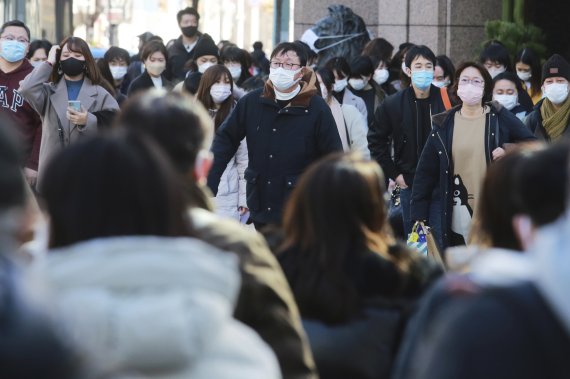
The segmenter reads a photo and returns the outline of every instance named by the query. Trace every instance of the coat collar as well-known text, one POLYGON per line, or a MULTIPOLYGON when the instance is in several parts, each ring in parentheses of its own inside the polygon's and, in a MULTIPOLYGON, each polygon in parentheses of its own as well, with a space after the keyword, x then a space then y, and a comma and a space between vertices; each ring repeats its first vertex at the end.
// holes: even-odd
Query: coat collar
MULTIPOLYGON (((303 67, 302 70, 303 75, 300 82, 301 90, 297 96, 292 99, 288 106, 295 107, 308 107, 310 103, 311 98, 317 94, 316 84, 316 76, 313 70, 308 67, 303 67)), ((276 101, 274 87, 270 80, 267 80, 261 97, 274 103, 276 101)))
MULTIPOLYGON (((69 125, 69 121, 66 116, 68 104, 68 95, 66 82, 64 78, 62 77, 59 82, 54 84, 54 92, 51 97, 57 114, 60 121, 61 125, 69 125)), ((84 80, 79 93, 77 100, 81 102, 81 106, 88 111, 96 100, 98 94, 97 90, 97 86, 92 84, 91 80, 86 76, 84 76, 84 80)))

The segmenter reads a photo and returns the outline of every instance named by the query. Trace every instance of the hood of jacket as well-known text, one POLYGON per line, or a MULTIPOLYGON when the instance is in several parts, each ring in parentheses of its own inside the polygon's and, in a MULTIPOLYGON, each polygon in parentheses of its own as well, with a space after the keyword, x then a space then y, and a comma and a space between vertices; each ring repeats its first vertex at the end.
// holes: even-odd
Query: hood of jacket
MULTIPOLYGON (((293 106, 308 107, 311 99, 313 96, 317 95, 316 80, 317 80, 316 75, 312 69, 308 67, 301 67, 302 76, 299 83, 301 86, 301 91, 290 102, 289 106, 293 106)), ((267 80, 261 97, 275 101, 275 92, 274 87, 270 80, 267 80)))
POLYGON ((562 322, 570 335, 570 303, 568 300, 568 294, 570 291, 570 249, 568 244, 567 237, 570 233, 570 216, 568 213, 555 222, 539 229, 534 243, 529 252, 535 272, 535 282, 540 292, 543 296, 554 312, 562 322))
POLYGON ((39 269, 53 295, 56 309, 72 338, 90 359, 89 363, 98 371, 127 370, 134 372, 189 372, 189 366, 209 348, 217 333, 233 320, 232 316, 240 284, 240 277, 237 258, 233 254, 222 252, 210 245, 191 238, 139 237, 112 237, 92 240, 49 252, 47 259, 39 269))

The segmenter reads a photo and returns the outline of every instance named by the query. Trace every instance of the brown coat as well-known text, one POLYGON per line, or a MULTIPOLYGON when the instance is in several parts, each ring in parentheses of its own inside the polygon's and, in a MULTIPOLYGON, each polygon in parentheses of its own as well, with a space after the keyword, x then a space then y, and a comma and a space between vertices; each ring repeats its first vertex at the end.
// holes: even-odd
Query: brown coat
POLYGON ((221 218, 203 209, 194 208, 190 211, 193 226, 198 238, 222 250, 235 252, 239 257, 242 276, 242 286, 235 311, 235 317, 255 330, 267 344, 271 346, 278 359, 284 379, 317 379, 316 369, 308 341, 302 326, 298 309, 287 281, 276 259, 269 249, 263 237, 256 232, 245 228, 233 220, 221 218))
POLYGON ((41 193, 43 178, 43 172, 46 163, 51 156, 61 148, 77 141, 84 136, 95 134, 98 129, 98 119, 94 113, 102 111, 116 111, 120 108, 113 96, 100 86, 92 84, 86 75, 77 99, 81 102, 81 106, 89 112, 86 125, 79 126, 71 124, 66 115, 68 106, 68 97, 67 88, 64 78, 56 83, 47 83, 53 67, 48 63, 43 63, 32 71, 21 83, 19 92, 40 115, 42 119, 42 135, 39 158, 37 187, 41 193), (62 137, 59 130, 61 126, 62 137))

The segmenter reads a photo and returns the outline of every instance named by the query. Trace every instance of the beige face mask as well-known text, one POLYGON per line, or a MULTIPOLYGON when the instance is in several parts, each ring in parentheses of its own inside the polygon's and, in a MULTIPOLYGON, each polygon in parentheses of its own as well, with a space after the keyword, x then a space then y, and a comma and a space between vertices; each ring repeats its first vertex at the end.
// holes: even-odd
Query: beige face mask
POLYGON ((160 76, 164 71, 167 65, 163 62, 148 62, 150 63, 144 65, 149 74, 156 77, 160 76))

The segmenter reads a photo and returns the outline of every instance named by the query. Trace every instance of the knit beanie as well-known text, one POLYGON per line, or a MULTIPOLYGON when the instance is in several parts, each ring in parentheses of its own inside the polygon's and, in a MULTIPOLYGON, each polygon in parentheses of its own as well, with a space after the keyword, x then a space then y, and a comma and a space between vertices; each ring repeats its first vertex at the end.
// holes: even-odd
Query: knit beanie
POLYGON ((207 34, 204 34, 198 41, 196 45, 193 50, 193 59, 195 60, 201 56, 212 55, 219 59, 219 53, 218 48, 211 37, 207 34))
POLYGON ((554 54, 547 60, 543 66, 542 73, 542 80, 543 84, 547 78, 556 77, 562 77, 569 81, 570 81, 570 64, 561 56, 557 54, 554 54))

